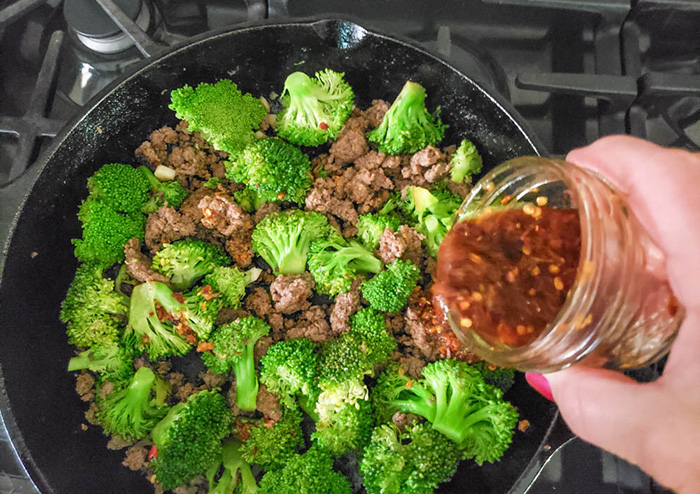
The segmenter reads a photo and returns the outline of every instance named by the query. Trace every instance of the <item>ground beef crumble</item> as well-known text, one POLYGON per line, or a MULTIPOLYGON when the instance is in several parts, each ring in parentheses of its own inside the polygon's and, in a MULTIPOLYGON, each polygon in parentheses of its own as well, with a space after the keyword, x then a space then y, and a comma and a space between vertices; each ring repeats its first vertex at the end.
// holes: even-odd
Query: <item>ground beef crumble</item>
POLYGON ((125 247, 125 265, 127 273, 133 278, 142 283, 152 281, 168 283, 169 278, 151 269, 152 262, 146 255, 141 252, 139 239, 135 238, 129 240, 125 247))
POLYGON ((310 273, 306 272, 299 275, 281 275, 276 278, 270 286, 270 292, 274 305, 274 310, 284 314, 290 314, 299 311, 308 309, 311 304, 306 300, 312 295, 315 284, 314 280, 310 273))
POLYGON ((170 243, 177 240, 195 235, 196 230, 194 221, 189 217, 180 213, 170 206, 163 206, 155 212, 149 215, 147 220, 145 234, 145 243, 152 253, 158 252, 164 243, 170 243))
POLYGON ((317 343, 321 343, 337 336, 332 331, 326 315, 326 311, 320 306, 314 305, 302 314, 297 321, 289 320, 290 324, 290 328, 285 332, 285 339, 307 338, 317 343))

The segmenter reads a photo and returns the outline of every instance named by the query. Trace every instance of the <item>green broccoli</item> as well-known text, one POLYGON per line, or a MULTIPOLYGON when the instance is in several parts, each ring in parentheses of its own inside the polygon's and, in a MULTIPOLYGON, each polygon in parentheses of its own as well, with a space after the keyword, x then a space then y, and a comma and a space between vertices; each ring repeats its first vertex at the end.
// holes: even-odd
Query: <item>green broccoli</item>
POLYGON ((367 273, 378 273, 382 267, 382 262, 369 250, 360 243, 353 240, 347 241, 338 235, 332 235, 326 239, 317 241, 312 243, 308 264, 308 268, 315 280, 317 292, 334 297, 340 293, 345 293, 349 291, 358 274, 367 273))
POLYGON ((213 351, 201 353, 204 363, 214 372, 220 374, 226 374, 233 368, 236 380, 236 403, 239 408, 250 411, 256 410, 256 401, 259 385, 255 371, 254 346, 259 339, 269 333, 270 329, 269 325, 262 320, 252 316, 248 316, 218 327, 212 335, 213 351))
POLYGON ((232 421, 232 415, 218 389, 208 391, 202 391, 190 396, 187 401, 179 403, 170 409, 169 413, 152 429, 151 434, 155 447, 155 456, 151 462, 157 481, 161 482, 166 491, 185 484, 197 475, 206 473, 222 456, 222 440, 229 432, 232 421))
POLYGON ((188 191, 177 181, 160 181, 149 168, 142 166, 138 169, 148 182, 150 190, 154 194, 141 210, 145 213, 149 213, 153 212, 166 204, 174 208, 179 208, 184 200, 188 196, 188 191))
POLYGON ((302 416, 301 412, 295 408, 284 408, 282 417, 272 425, 263 422, 248 429, 250 436, 241 447, 242 455, 246 462, 259 465, 266 470, 283 468, 286 462, 296 454, 299 449, 303 446, 304 442, 301 426, 302 416))
POLYGON ((309 395, 314 387, 317 370, 318 356, 316 352, 316 346, 314 342, 305 338, 298 338, 290 340, 282 341, 270 346, 266 355, 261 358, 260 365, 260 380, 265 384, 269 391, 277 395, 282 403, 289 407, 295 407, 295 398, 296 394, 309 395))
POLYGON ((496 387, 503 391, 504 394, 512 387, 515 381, 515 370, 511 368, 496 367, 484 361, 472 364, 472 366, 480 371, 486 383, 496 387))
POLYGON ((87 370, 96 373, 100 375, 100 380, 107 379, 121 381, 129 378, 134 372, 131 353, 122 346, 112 343, 105 344, 96 344, 69 360, 68 371, 87 370))
POLYGON ((97 262, 105 268, 124 260, 124 246, 132 238, 144 239, 146 218, 142 213, 133 213, 125 214, 117 212, 104 202, 90 196, 81 204, 78 215, 82 225, 82 239, 72 239, 75 249, 75 256, 82 262, 97 262))
POLYGON ((207 471, 206 476, 209 483, 208 494, 232 494, 235 492, 239 494, 253 494, 257 493, 257 484, 252 472, 249 462, 243 458, 243 444, 235 438, 229 438, 223 443, 221 458, 212 465, 207 471), (223 471, 217 481, 216 478, 218 473, 223 465, 223 471), (240 471, 240 482, 238 475, 240 471))
POLYGON ((439 107, 432 116, 425 107, 426 91, 420 84, 407 81, 398 96, 384 116, 381 124, 367 135, 369 141, 378 145, 380 151, 390 155, 405 154, 413 154, 430 145, 434 145, 441 141, 447 126, 443 124, 438 116, 439 107))
POLYGON ((333 456, 338 456, 353 451, 361 450, 366 445, 370 438, 375 424, 371 403, 367 400, 359 400, 354 404, 346 404, 331 414, 327 414, 323 419, 316 423, 316 428, 311 437, 319 447, 326 450, 333 456))
POLYGON ((319 213, 311 211, 292 210, 272 213, 265 217, 256 227, 252 235, 252 249, 263 258, 272 269, 282 274, 299 274, 305 271, 309 249, 312 241, 326 237, 333 231, 326 217, 319 213))
POLYGON ((368 308, 361 310, 350 318, 350 330, 338 338, 327 341, 322 345, 319 360, 318 387, 321 392, 316 403, 315 411, 318 415, 319 421, 324 422, 347 404, 354 405, 360 400, 366 400, 369 392, 363 381, 365 376, 373 374, 376 365, 386 362, 396 347, 396 342, 387 329, 383 315, 368 308))
POLYGON ((301 72, 294 72, 286 78, 281 98, 283 108, 277 116, 277 134, 292 143, 305 146, 318 146, 331 139, 336 138, 353 109, 354 103, 354 92, 344 79, 344 74, 326 69, 316 73, 313 79, 301 72))
POLYGON ((233 157, 227 166, 227 177, 235 182, 245 184, 254 191, 259 198, 264 201, 275 202, 288 201, 303 205, 313 180, 309 158, 299 149, 293 145, 276 138, 265 138, 256 140, 248 145, 240 154, 233 157))
POLYGON ((241 190, 234 192, 233 196, 237 204, 245 211, 249 213, 259 209, 261 205, 267 202, 266 200, 262 198, 260 193, 256 188, 248 186, 241 190))
POLYGON ((262 272, 259 268, 252 268, 242 273, 236 266, 227 267, 223 266, 215 266, 210 273, 206 275, 203 281, 203 285, 210 285, 213 291, 221 294, 223 304, 228 307, 237 308, 241 307, 241 301, 245 295, 245 289, 247 285, 256 281, 262 272))
POLYGON ((60 317, 61 321, 67 324, 67 332, 70 343, 80 346, 90 346, 94 344, 108 345, 117 341, 120 334, 119 325, 126 320, 127 308, 127 298, 114 291, 115 286, 113 280, 103 277, 102 267, 94 263, 85 263, 78 266, 74 279, 69 288, 61 307, 60 317))
POLYGON ((345 476, 333 470, 333 458, 326 452, 316 447, 312 447, 302 455, 296 455, 287 461, 282 469, 268 471, 259 482, 259 494, 289 494, 293 493, 324 494, 352 494, 351 484, 345 476))
POLYGON ((243 94, 232 81, 223 79, 213 84, 201 83, 195 89, 187 85, 179 89, 172 91, 170 109, 176 112, 177 118, 187 121, 189 130, 193 132, 197 131, 216 148, 232 155, 239 153, 251 142, 255 139, 255 133, 268 111, 261 101, 249 94, 243 94))
POLYGON ((365 488, 369 494, 431 493, 442 483, 449 481, 455 473, 460 457, 460 452, 453 442, 424 423, 412 426, 403 434, 393 424, 378 426, 372 434, 370 443, 365 447, 360 465, 360 470, 365 488))
POLYGON ((180 311, 177 316, 179 322, 184 324, 192 330, 200 340, 206 340, 213 330, 218 315, 224 304, 224 300, 222 294, 214 291, 210 285, 204 285, 202 286, 197 286, 183 296, 184 302, 184 310, 180 311))
POLYGON ((138 439, 143 439, 167 413, 168 407, 165 403, 169 390, 166 384, 148 367, 140 367, 129 381, 115 383, 115 389, 102 397, 102 393, 98 390, 96 401, 97 409, 96 418, 107 434, 118 435, 125 438, 138 439))
POLYGON ((460 197, 451 193, 445 189, 436 189, 433 193, 424 188, 416 186, 408 186, 406 197, 401 205, 405 216, 412 221, 415 226, 415 230, 425 236, 424 242, 427 252, 433 257, 437 257, 438 249, 440 244, 452 226, 455 215, 460 206, 462 201, 460 197))
POLYGON ((176 290, 186 290, 196 281, 212 271, 216 266, 227 266, 231 264, 231 260, 220 246, 196 239, 185 239, 162 245, 162 249, 157 252, 153 259, 152 268, 170 278, 170 285, 176 290))
POLYGON ((397 231, 401 225, 401 221, 398 217, 385 214, 380 214, 364 214, 359 216, 357 223, 358 235, 366 247, 371 250, 379 248, 381 236, 388 227, 393 231, 397 231))
POLYGON ((468 140, 464 139, 451 157, 449 165, 451 166, 450 175, 451 180, 455 182, 460 182, 471 183, 473 175, 478 174, 482 168, 482 159, 474 144, 468 140))
POLYGON ((211 177, 202 185, 207 188, 212 190, 216 190, 218 187, 218 185, 223 183, 223 182, 222 178, 218 177, 211 177))
POLYGON ((373 309, 391 313, 397 313, 405 306, 421 275, 420 270, 413 262, 400 259, 398 259, 368 281, 362 282, 361 289, 363 297, 368 301, 373 309))
POLYGON ((454 358, 430 363, 422 369, 423 379, 416 381, 411 380, 391 366, 381 375, 373 391, 373 404, 385 417, 391 409, 417 414, 428 420, 434 428, 456 443, 463 451, 464 457, 474 458, 478 464, 498 461, 511 443, 513 432, 518 420, 518 414, 511 404, 503 400, 501 390, 485 383, 479 370, 454 358))
MULTIPOLYGON (((130 304, 128 325, 125 333, 125 339, 133 343, 134 347, 140 350, 147 350, 149 356, 152 360, 161 357, 186 354, 191 348, 186 338, 178 332, 180 315, 185 309, 184 303, 176 298, 175 294, 166 284, 159 282, 148 282, 136 286, 132 292, 130 304)), ((179 329, 185 329, 181 325, 179 329)))
POLYGON ((88 179, 88 187, 91 197, 99 199, 113 210, 125 213, 139 213, 148 200, 149 183, 138 170, 130 165, 124 164, 111 163, 104 165, 88 179))

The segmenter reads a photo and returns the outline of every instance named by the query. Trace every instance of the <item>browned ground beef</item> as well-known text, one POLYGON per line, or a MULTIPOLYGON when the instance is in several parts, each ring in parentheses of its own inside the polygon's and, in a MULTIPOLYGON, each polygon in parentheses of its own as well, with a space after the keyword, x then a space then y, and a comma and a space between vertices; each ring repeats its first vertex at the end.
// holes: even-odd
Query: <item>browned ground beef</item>
POLYGON ((274 305, 275 311, 285 314, 291 314, 301 310, 305 310, 309 308, 311 303, 306 300, 312 295, 315 284, 314 280, 310 273, 305 273, 298 275, 281 275, 276 278, 270 286, 270 291, 274 305))
POLYGON ((190 217, 180 213, 170 206, 164 206, 148 216, 145 234, 145 243, 152 253, 158 252, 163 244, 195 235, 196 230, 195 223, 190 217))
POLYGON ((133 446, 127 450, 125 458, 121 464, 133 471, 137 471, 144 467, 145 465, 148 454, 148 448, 141 446, 133 446))
POLYGON ((170 281, 167 277, 151 269, 152 262, 145 254, 141 252, 139 239, 133 238, 125 245, 125 262, 126 270, 130 276, 141 283, 150 281, 165 282, 170 281))

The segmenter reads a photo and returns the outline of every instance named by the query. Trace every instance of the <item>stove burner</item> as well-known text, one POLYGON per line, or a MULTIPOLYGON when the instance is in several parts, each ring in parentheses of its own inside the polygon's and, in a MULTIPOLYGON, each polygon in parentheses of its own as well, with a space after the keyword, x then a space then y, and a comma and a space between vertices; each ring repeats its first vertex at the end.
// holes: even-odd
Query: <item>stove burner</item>
MULTIPOLYGON (((116 24, 108 14, 97 2, 89 0, 66 0, 64 8, 64 14, 66 22, 79 39, 88 49, 101 54, 112 54, 121 52, 134 46, 134 40, 116 24)), ((119 0, 115 2, 120 9, 144 31, 148 30, 152 17, 149 6, 145 0, 119 0)))
POLYGON ((66 123, 64 121, 46 117, 47 107, 51 99, 52 89, 54 84, 63 37, 63 32, 57 31, 52 34, 44 60, 26 112, 22 117, 0 117, 0 135, 5 134, 15 135, 18 139, 17 150, 8 175, 5 179, 0 178, 0 186, 6 185, 22 175, 32 161, 37 142, 42 137, 54 137, 66 123))

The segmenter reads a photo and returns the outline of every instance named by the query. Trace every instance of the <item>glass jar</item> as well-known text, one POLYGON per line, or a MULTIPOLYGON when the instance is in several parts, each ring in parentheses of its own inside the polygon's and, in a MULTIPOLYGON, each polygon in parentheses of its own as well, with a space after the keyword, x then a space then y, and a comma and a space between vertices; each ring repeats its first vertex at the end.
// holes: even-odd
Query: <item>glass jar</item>
POLYGON ((590 366, 623 369, 640 367, 656 361, 668 352, 684 316, 684 310, 679 306, 667 281, 664 256, 618 192, 599 175, 564 161, 539 157, 521 157, 500 165, 476 184, 458 212, 455 223, 476 219, 504 207, 523 207, 523 212, 544 206, 557 209, 574 209, 578 212, 581 234, 580 257, 574 281, 558 314, 535 339, 521 346, 511 346, 501 341, 485 340, 469 319, 461 318, 459 309, 452 301, 444 309, 452 329, 468 349, 493 364, 534 372, 550 372, 560 370, 576 363, 590 366))

